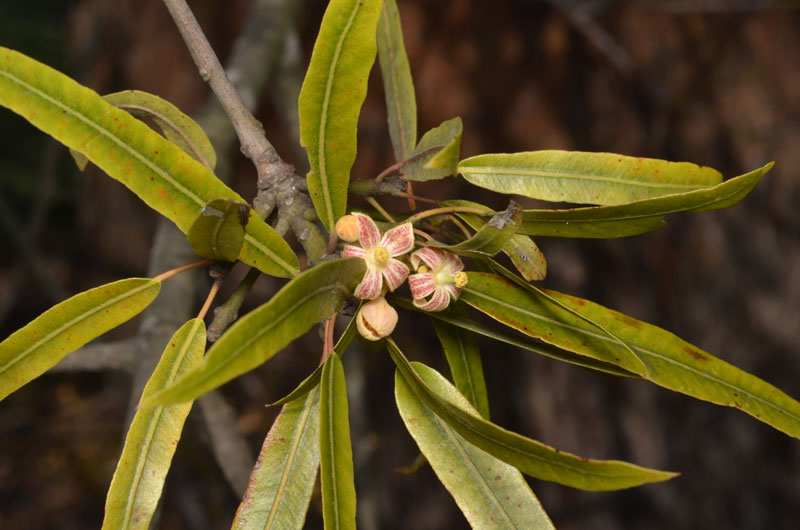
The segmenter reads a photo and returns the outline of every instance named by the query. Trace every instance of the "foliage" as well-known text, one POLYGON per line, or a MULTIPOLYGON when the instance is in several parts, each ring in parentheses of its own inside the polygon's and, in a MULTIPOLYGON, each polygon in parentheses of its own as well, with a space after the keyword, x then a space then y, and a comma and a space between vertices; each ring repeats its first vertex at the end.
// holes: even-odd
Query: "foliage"
MULTIPOLYGON (((176 331, 143 393, 108 494, 105 528, 145 528, 153 516, 191 401, 263 363, 320 322, 326 321, 321 366, 279 403, 283 408, 266 438, 233 528, 301 528, 319 468, 325 528, 354 528, 357 514, 345 373, 341 360, 356 332, 355 317, 334 347, 331 320, 354 293, 401 308, 429 315, 449 366, 451 381, 424 364, 408 361, 398 345, 414 338, 391 335, 395 318, 359 320, 359 332, 382 343, 396 366, 395 397, 401 418, 429 463, 473 528, 552 528, 550 520, 522 474, 586 490, 614 490, 671 479, 675 474, 623 462, 590 460, 561 451, 492 423, 478 336, 510 343, 602 374, 641 379, 716 404, 734 407, 793 437, 800 438, 800 404, 780 390, 661 329, 585 300, 535 286, 547 273, 546 258, 530 236, 585 238, 627 237, 663 227, 665 214, 727 208, 742 200, 771 168, 771 164, 726 181, 714 168, 605 153, 544 151, 459 157, 463 125, 457 116, 417 138, 415 95, 395 0, 330 0, 299 99, 301 141, 309 156, 308 190, 318 228, 332 235, 328 256, 300 259, 278 230, 276 215, 263 219, 212 173, 217 155, 200 127, 169 103, 146 93, 128 91, 103 97, 31 58, 0 47, 0 102, 70 148, 80 167, 90 160, 180 227, 199 256, 223 262, 241 261, 266 274, 289 279, 273 297, 232 325, 206 353, 204 311, 176 331), (375 199, 387 175, 378 176, 367 199, 385 219, 360 214, 347 217, 350 170, 356 155, 357 121, 377 53, 384 82, 389 130, 401 177, 388 177, 397 185, 461 175, 474 186, 499 193, 580 205, 576 208, 524 210, 510 197, 503 213, 455 197, 421 212, 386 212, 375 199), (469 307, 494 319, 495 327, 473 319, 469 307), (392 292, 408 278, 412 299, 392 292), (163 137, 135 118, 144 116, 156 122, 163 137), (506 253, 515 272, 495 260, 506 253), (300 262, 315 264, 302 272, 300 262)), ((127 279, 87 291, 60 303, 0 343, 0 399, 28 383, 87 342, 136 315, 154 299, 172 271, 152 279, 127 279)))

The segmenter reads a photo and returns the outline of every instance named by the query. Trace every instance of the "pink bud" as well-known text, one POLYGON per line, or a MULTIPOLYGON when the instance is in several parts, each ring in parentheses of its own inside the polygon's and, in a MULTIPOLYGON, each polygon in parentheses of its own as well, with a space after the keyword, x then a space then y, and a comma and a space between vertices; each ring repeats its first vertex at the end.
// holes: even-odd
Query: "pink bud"
POLYGON ((379 340, 391 334, 397 323, 398 319, 398 315, 396 311, 392 306, 388 304, 383 296, 379 297, 364 304, 359 312, 356 316, 357 329, 362 336, 368 340, 375 341, 379 340))
POLYGON ((358 219, 353 215, 345 215, 338 220, 336 224, 335 229, 337 236, 343 240, 349 242, 356 242, 359 238, 359 226, 358 219))

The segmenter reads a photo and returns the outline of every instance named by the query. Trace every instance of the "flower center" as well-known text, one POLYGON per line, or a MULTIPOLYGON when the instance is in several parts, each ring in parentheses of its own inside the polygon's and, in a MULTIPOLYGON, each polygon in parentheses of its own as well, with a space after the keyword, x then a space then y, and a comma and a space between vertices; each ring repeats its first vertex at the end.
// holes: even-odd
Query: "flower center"
POLYGON ((454 283, 457 288, 462 288, 468 284, 468 278, 466 273, 462 271, 459 272, 454 275, 454 283))
POLYGON ((376 263, 380 265, 387 263, 389 259, 389 255, 388 251, 385 247, 379 246, 373 249, 373 258, 376 263))
POLYGON ((422 274, 427 273, 431 270, 427 267, 428 266, 422 265, 418 267, 417 272, 417 273, 422 274))

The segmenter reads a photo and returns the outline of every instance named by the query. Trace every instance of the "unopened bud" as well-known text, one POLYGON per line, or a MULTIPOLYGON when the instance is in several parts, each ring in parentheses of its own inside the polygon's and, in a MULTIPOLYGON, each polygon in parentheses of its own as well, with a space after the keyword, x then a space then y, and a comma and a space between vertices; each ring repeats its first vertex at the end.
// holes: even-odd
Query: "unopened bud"
POLYGON ((335 226, 335 230, 338 237, 347 242, 356 242, 359 238, 359 224, 357 218, 353 215, 345 215, 338 220, 335 226))
POLYGON ((356 316, 357 329, 362 336, 368 340, 375 341, 379 340, 391 334, 397 323, 398 319, 398 315, 395 309, 387 303, 384 297, 381 296, 364 304, 359 312, 356 316))

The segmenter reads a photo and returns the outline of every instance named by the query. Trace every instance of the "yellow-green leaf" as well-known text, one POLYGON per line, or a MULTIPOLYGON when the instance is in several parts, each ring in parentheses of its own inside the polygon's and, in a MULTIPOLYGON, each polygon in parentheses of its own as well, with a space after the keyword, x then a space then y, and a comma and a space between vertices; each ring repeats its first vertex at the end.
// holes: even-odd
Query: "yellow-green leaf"
POLYGON ((523 215, 523 222, 520 232, 531 235, 577 238, 613 238, 631 236, 659 229, 666 225, 662 217, 668 214, 685 211, 695 213, 730 207, 742 200, 775 164, 771 162, 763 167, 731 179, 710 188, 632 202, 624 205, 554 210, 526 210, 523 215))
MULTIPOLYGON (((162 407, 138 410, 130 426, 120 458, 107 495, 103 530, 146 530, 156 509, 163 487, 184 423, 192 404, 188 402, 162 407)), ((206 327, 201 319, 192 319, 183 325, 173 336, 167 345, 158 364, 143 391, 142 399, 172 383, 178 377, 197 366, 202 359, 206 343, 206 327)))
POLYGON ((480 155, 461 161, 457 169, 471 184, 502 193, 523 195, 532 198, 550 201, 605 205, 623 204, 639 200, 706 188, 719 184, 722 180, 721 174, 714 169, 685 162, 675 162, 605 153, 596 153, 546 150, 508 154, 492 154, 480 155))
POLYGON ((100 335, 137 315, 154 300, 160 290, 160 282, 147 278, 136 278, 123 280, 104 285, 76 295, 54 306, 0 343, 0 400, 5 397, 58 363, 64 357, 100 335))
MULTIPOLYGON (((439 479, 448 490, 473 529, 554 529, 551 521, 519 471, 468 442, 429 408, 417 395, 398 370, 395 376, 395 395, 398 409, 407 428, 439 479)), ((424 376, 426 383, 438 394, 468 413, 477 416, 477 412, 459 392, 437 372, 419 363, 413 363, 413 367, 424 376)))
POLYGON ((713 403, 737 408, 791 436, 800 438, 800 403, 775 387, 707 353, 660 328, 637 320, 589 301, 548 290, 541 296, 514 284, 508 280, 491 274, 469 273, 469 283, 462 291, 460 299, 508 326, 567 350, 623 367, 661 386, 713 403), (651 369, 643 370, 639 363, 624 354, 623 347, 617 338, 625 342, 651 369), (598 329, 597 325, 612 332, 613 337, 598 329))
POLYGON ((328 530, 344 530, 355 529, 356 504, 351 443, 350 439, 347 394, 344 371, 341 361, 336 353, 332 353, 324 363, 320 387, 320 435, 319 439, 320 457, 320 470, 324 528, 328 530))
POLYGON ((319 463, 319 386, 317 385, 305 398, 286 403, 268 433, 250 478, 249 484, 235 517, 231 530, 267 530, 274 529, 289 530, 302 528, 313 490, 319 463))
POLYGON ((383 7, 377 30, 377 48, 384 88, 390 135, 397 162, 403 161, 410 157, 416 143, 417 125, 417 113, 414 88, 409 63, 404 44, 400 17, 395 0, 383 0, 383 7))
POLYGON ((505 211, 496 214, 479 228, 477 232, 470 238, 457 244, 447 245, 433 241, 429 245, 441 248, 453 253, 470 257, 482 258, 491 257, 504 250, 510 239, 521 226, 522 211, 516 201, 511 201, 509 206, 505 211))
POLYGON ((346 258, 322 263, 304 272, 289 282, 266 303, 239 319, 210 349, 201 365, 171 386, 143 401, 141 406, 147 407, 191 400, 264 363, 293 340, 308 331, 314 324, 331 316, 351 294, 365 272, 364 260, 359 258, 346 258))
MULTIPOLYGON (((111 105, 93 91, 80 85, 68 77, 17 52, 0 47, 0 104, 21 115, 34 125, 67 146, 85 155, 109 175, 123 183, 151 207, 172 220, 185 234, 202 209, 212 199, 225 198, 243 202, 242 198, 218 179, 211 171, 128 113, 111 105)), ((267 224, 255 217, 249 223, 240 259, 268 274, 287 277, 297 275, 298 261, 288 244, 267 224)))
POLYGON ((329 232, 333 232, 336 221, 345 214, 349 173, 356 156, 357 128, 358 116, 367 91, 367 81, 376 53, 376 29, 381 10, 381 0, 331 0, 325 12, 299 99, 299 110, 301 145, 306 148, 311 169, 307 176, 309 191, 319 217, 329 232))
POLYGON ((412 162, 407 165, 402 169, 407 179, 414 181, 425 181, 445 178, 456 174, 460 151, 463 126, 459 116, 446 121, 425 133, 409 158, 412 162))
POLYGON ((458 402, 451 401, 448 396, 438 393, 429 381, 430 370, 418 371, 421 365, 411 365, 391 338, 386 343, 390 354, 405 381, 420 400, 467 441, 497 458, 515 467, 527 475, 581 489, 595 491, 617 490, 652 482, 667 480, 674 477, 673 473, 644 468, 625 462, 609 460, 605 461, 585 459, 560 451, 536 441, 502 428, 460 407, 458 402))
POLYGON ((250 216, 250 209, 247 204, 228 199, 216 199, 211 201, 202 209, 200 214, 190 228, 187 235, 190 244, 195 253, 208 258, 230 262, 235 261, 240 254, 243 245, 245 232, 250 216))

